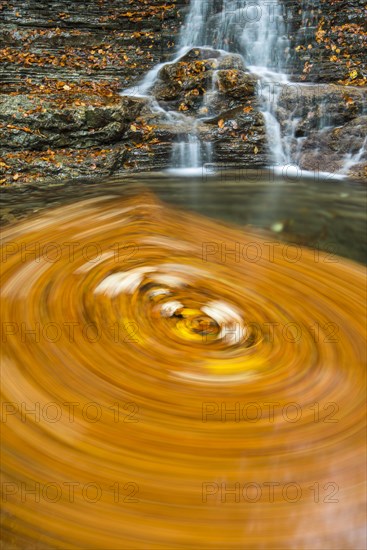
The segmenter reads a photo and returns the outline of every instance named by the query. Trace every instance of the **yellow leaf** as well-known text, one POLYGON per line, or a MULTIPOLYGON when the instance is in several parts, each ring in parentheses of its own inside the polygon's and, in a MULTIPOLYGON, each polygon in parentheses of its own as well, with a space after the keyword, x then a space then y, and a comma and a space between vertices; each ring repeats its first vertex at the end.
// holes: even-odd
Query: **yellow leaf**
POLYGON ((224 127, 224 123, 225 124, 223 119, 220 119, 218 122, 218 126, 219 128, 223 128, 224 127))
POLYGON ((358 76, 358 74, 357 70, 354 70, 349 73, 349 77, 353 80, 358 76))
POLYGON ((257 154, 258 153, 258 149, 256 145, 254 148, 254 153, 257 154))
POLYGON ((132 124, 130 127, 131 131, 136 132, 137 131, 137 127, 136 126, 132 124))

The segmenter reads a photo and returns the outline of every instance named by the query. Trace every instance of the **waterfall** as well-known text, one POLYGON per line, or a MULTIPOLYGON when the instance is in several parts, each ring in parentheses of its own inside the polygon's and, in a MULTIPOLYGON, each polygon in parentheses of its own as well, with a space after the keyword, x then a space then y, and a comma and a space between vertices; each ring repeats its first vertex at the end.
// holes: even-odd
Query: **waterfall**
POLYGON ((205 24, 210 8, 210 1, 206 0, 192 0, 191 3, 189 12, 185 23, 181 29, 179 41, 179 52, 184 48, 188 48, 203 45, 205 33, 205 24))
MULTIPOLYGON (((201 47, 211 47, 229 52, 241 53, 248 70, 259 78, 258 94, 260 98, 270 147, 275 165, 289 161, 283 149, 280 126, 275 115, 275 109, 280 91, 279 83, 284 84, 288 82, 286 75, 280 72, 281 67, 286 64, 286 51, 288 47, 288 41, 285 36, 285 25, 282 13, 282 6, 277 3, 260 0, 256 3, 243 0, 223 0, 221 11, 214 13, 211 0, 192 0, 187 18, 181 30, 179 42, 179 56, 184 48, 196 46, 201 47), (263 89, 267 87, 277 89, 276 93, 263 94, 263 89)), ((199 155, 194 155, 195 160, 199 159, 199 155)), ((196 147, 201 148, 199 142, 196 147)))
MULTIPOLYGON (((277 1, 259 0, 255 2, 248 0, 191 0, 189 10, 180 32, 175 58, 171 63, 175 63, 193 47, 209 48, 242 55, 247 71, 255 75, 258 81, 257 92, 261 111, 264 117, 269 147, 272 157, 273 167, 277 167, 281 170, 291 165, 297 173, 305 136, 297 136, 297 128, 301 118, 296 107, 290 114, 286 123, 281 124, 278 118, 278 104, 281 93, 288 86, 298 90, 302 88, 302 84, 290 82, 286 74, 290 49, 283 12, 285 6, 277 1)), ((214 163, 212 146, 209 142, 201 143, 198 133, 198 125, 202 119, 196 119, 182 114, 178 117, 166 112, 168 117, 174 118, 176 126, 183 131, 177 131, 177 141, 173 143, 171 165, 175 169, 192 171, 201 167, 203 162, 214 163)), ((137 88, 130 88, 122 94, 146 96, 156 81, 160 70, 168 63, 162 63, 150 70, 137 88)), ((343 173, 359 160, 365 152, 366 144, 357 154, 345 156, 343 173)), ((209 105, 216 93, 213 77, 212 88, 204 94, 203 106, 209 105)), ((327 129, 330 124, 325 116, 321 130, 327 129)), ((306 29, 307 17, 303 15, 302 23, 306 29)), ((317 107, 322 109, 322 104, 317 107)))

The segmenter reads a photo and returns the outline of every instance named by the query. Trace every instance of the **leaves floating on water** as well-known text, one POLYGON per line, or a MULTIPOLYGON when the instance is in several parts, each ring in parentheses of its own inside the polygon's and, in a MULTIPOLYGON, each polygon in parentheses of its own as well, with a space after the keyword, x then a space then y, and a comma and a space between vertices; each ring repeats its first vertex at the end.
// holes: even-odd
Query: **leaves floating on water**
POLYGON ((148 193, 126 199, 98 197, 54 210, 9 227, 3 232, 1 306, 3 324, 2 365, 2 396, 7 405, 2 431, 4 446, 2 468, 7 494, 3 501, 6 540, 21 540, 19 548, 46 547, 113 549, 131 548, 230 548, 237 549, 263 549, 265 533, 268 548, 363 548, 365 454, 364 431, 365 272, 360 265, 341 259, 328 264, 328 254, 297 247, 298 260, 292 248, 254 231, 244 231, 165 206, 148 193), (53 500, 55 486, 62 498, 53 500), (38 483, 41 497, 34 495, 38 483))

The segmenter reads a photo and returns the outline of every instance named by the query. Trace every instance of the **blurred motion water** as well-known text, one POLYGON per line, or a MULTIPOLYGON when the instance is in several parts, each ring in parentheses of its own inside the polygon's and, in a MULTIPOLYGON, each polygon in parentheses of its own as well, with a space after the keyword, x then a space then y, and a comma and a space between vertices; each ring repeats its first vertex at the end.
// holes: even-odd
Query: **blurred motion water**
POLYGON ((4 549, 187 550, 333 549, 358 550, 366 545, 364 507, 366 503, 365 356, 366 297, 364 260, 365 188, 343 182, 284 181, 271 175, 225 173, 221 177, 181 178, 160 174, 148 174, 96 183, 81 182, 38 188, 3 189, 2 219, 9 222, 2 231, 1 309, 2 317, 2 533, 4 549))

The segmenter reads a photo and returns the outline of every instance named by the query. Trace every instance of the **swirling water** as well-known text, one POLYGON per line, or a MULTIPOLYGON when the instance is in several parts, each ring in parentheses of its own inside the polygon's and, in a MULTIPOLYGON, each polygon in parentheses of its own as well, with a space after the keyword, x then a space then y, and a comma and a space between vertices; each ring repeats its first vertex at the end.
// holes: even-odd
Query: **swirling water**
MULTIPOLYGON (((201 185, 156 174, 101 184, 39 190, 33 210, 51 199, 60 203, 3 229, 1 308, 2 313, 3 485, 3 537, 5 548, 182 549, 363 548, 365 489, 365 355, 365 271, 361 264, 327 251, 331 240, 347 255, 362 261, 363 247, 358 243, 365 220, 363 187, 332 183, 321 188, 309 182, 244 184, 230 177, 224 182, 211 177, 201 185), (173 203, 226 219, 220 222, 161 202, 158 195, 173 203)), ((22 206, 13 207, 11 190, 3 194, 8 207, 18 216, 22 206)))

